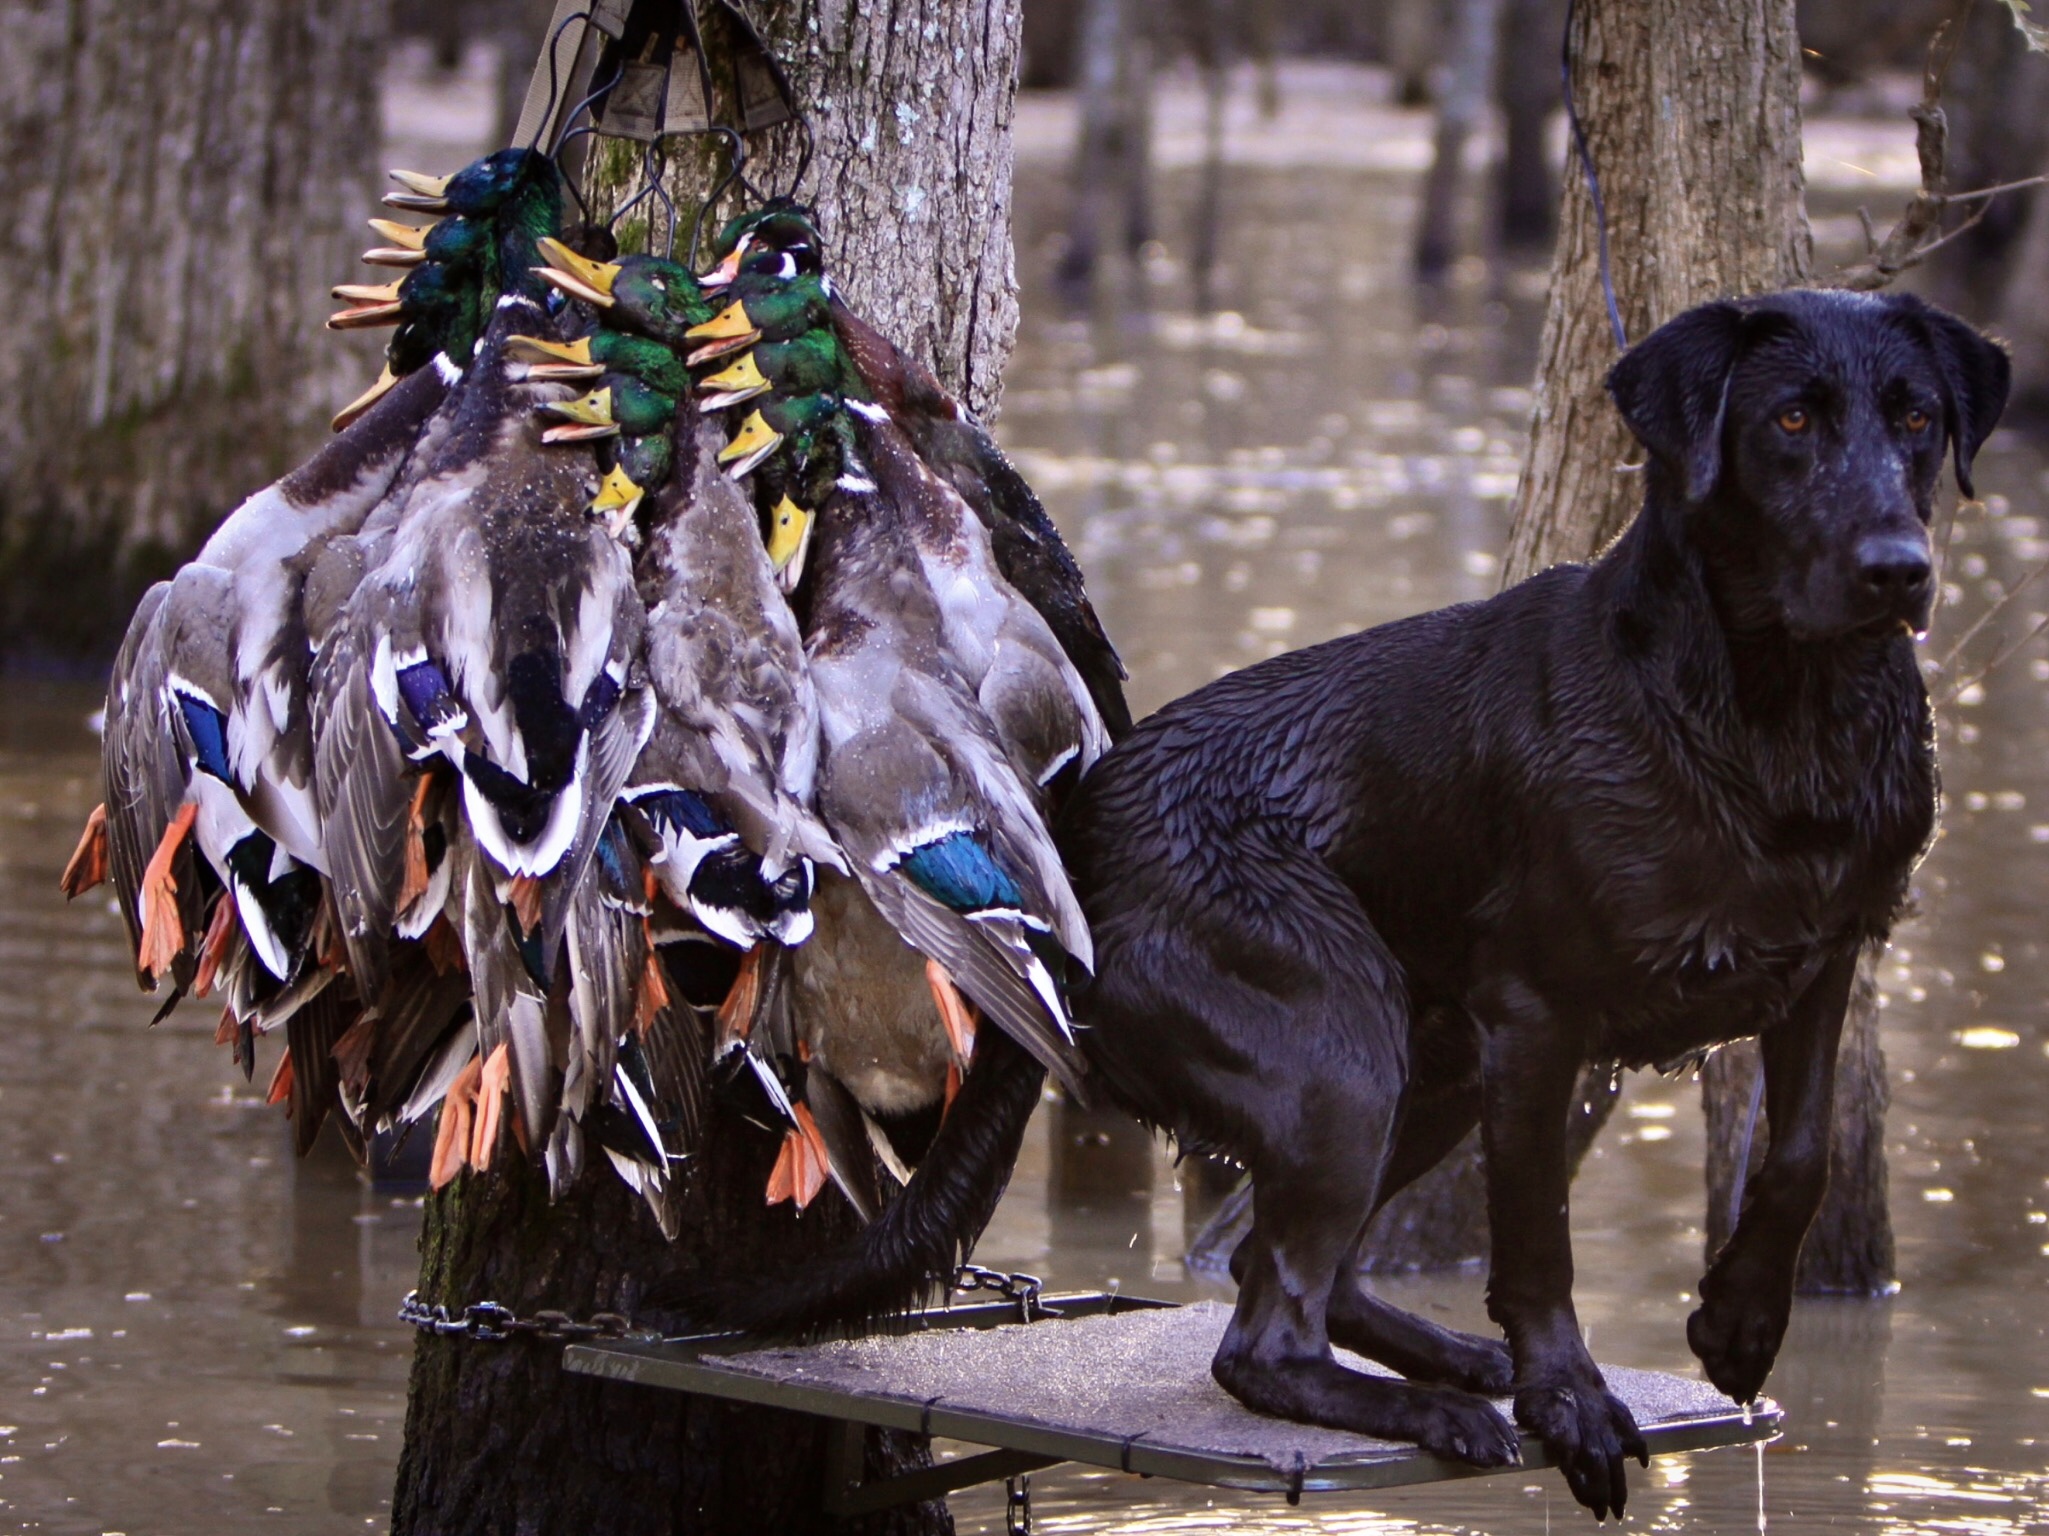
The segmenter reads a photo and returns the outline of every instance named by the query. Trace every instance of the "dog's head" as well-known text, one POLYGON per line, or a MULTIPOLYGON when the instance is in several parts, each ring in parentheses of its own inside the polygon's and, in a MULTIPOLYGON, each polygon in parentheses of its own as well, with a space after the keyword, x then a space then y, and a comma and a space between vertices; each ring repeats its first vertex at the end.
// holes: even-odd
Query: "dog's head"
POLYGON ((1710 303, 1677 316, 1630 351, 1611 371, 1607 385, 1628 425, 1651 454, 1652 508, 1684 519, 1686 536, 1716 565, 1740 576, 1750 603, 1799 638, 1824 638, 1868 627, 1926 626, 1934 593, 1927 522, 1946 446, 1952 454, 1958 488, 1970 497, 1972 458, 1995 425, 2007 399, 2010 366, 2003 350, 1972 327, 1908 294, 1873 296, 1833 291, 1795 291, 1744 301, 1710 303))

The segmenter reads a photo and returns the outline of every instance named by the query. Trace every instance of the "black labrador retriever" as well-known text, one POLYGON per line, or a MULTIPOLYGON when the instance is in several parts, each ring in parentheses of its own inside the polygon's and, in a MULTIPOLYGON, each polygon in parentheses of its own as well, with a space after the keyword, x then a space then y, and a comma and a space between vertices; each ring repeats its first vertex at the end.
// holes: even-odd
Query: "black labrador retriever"
POLYGON ((1931 613, 1930 506, 1947 443, 1960 489, 2008 394, 2006 355, 1972 328, 1914 298, 1799 292, 1696 308, 1659 329, 1616 364, 1608 388, 1649 457, 1642 515, 1596 564, 1553 568, 1487 601, 1428 613, 1248 667, 1174 703, 1142 724, 1090 774, 1062 819, 1061 839, 1096 940, 1097 977, 1077 1001, 1089 1060, 1118 1100, 1189 1147, 1230 1155, 1250 1170, 1255 1222, 1235 1262, 1242 1290, 1212 1369, 1223 1387, 1255 1410, 1395 1438, 1483 1467, 1517 1460, 1517 1434, 1478 1393, 1513 1393, 1515 1421, 1545 1441, 1578 1499, 1599 1515, 1625 1507, 1624 1455, 1646 1455, 1631 1413, 1607 1391, 1574 1317, 1565 1142, 1570 1092, 1583 1062, 1665 1065, 1739 1036, 1761 1037, 1771 1146, 1732 1236, 1703 1279, 1687 1338, 1717 1388, 1746 1402, 1764 1385, 1788 1321, 1796 1255, 1826 1184, 1834 1056, 1859 948, 1886 937, 1936 813, 1931 723, 1913 641, 1931 613), (1484 1137, 1493 1250, 1487 1301, 1507 1347, 1405 1315, 1359 1287, 1354 1251, 1376 1206, 1434 1164, 1478 1122, 1484 1137), (1397 1369, 1411 1381, 1376 1380, 1337 1363, 1333 1342, 1397 1369))

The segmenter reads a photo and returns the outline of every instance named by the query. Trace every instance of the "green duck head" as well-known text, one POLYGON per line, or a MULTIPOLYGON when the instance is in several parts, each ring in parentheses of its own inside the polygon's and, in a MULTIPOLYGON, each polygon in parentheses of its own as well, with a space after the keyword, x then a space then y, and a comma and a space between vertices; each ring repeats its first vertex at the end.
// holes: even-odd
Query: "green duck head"
POLYGON ((802 271, 823 272, 822 242, 809 209, 788 199, 775 199, 759 208, 738 215, 723 228, 713 247, 716 264, 701 280, 705 288, 726 288, 739 274, 745 260, 763 250, 789 253, 792 259, 791 277, 802 271))
POLYGON ((689 372, 673 349, 655 339, 605 327, 567 343, 545 338, 517 336, 508 339, 508 352, 514 359, 528 363, 530 379, 560 382, 592 382, 609 373, 629 375, 673 400, 680 399, 690 388, 689 372))
POLYGON ((546 291, 532 276, 536 242, 559 227, 562 183, 552 161, 530 150, 507 150, 488 156, 450 177, 435 178, 409 172, 393 172, 407 191, 386 197, 395 206, 447 214, 434 226, 415 227, 384 220, 373 220, 373 229, 388 242, 368 256, 375 264, 409 267, 404 277, 384 286, 342 285, 333 294, 350 305, 327 322, 335 330, 396 325, 379 381, 335 417, 336 431, 347 425, 402 377, 444 353, 461 363, 470 358, 501 292, 509 285, 536 298, 546 291))
POLYGON ((712 313, 695 276, 685 265, 649 255, 634 255, 607 262, 592 261, 556 240, 541 241, 541 253, 548 263, 538 275, 563 292, 602 311, 607 327, 628 331, 666 343, 679 343, 688 330, 712 313))
POLYGON ((790 341, 830 323, 831 288, 823 274, 805 273, 792 278, 743 272, 727 292, 731 301, 717 315, 683 333, 686 340, 696 344, 687 359, 694 368, 760 341, 790 341))
POLYGON ((614 537, 622 536, 646 495, 659 488, 668 478, 673 456, 671 440, 666 432, 617 438, 599 488, 589 507, 590 514, 601 519, 614 537))
POLYGON ((771 454, 788 445, 789 457, 802 461, 812 457, 820 445, 837 445, 844 437, 844 404, 839 396, 826 390, 814 394, 790 397, 769 394, 744 418, 732 439, 719 451, 718 462, 737 478, 747 474, 771 454))
POLYGON ((699 381, 699 408, 706 412, 727 408, 770 391, 790 397, 828 391, 857 396, 865 393, 847 353, 831 326, 819 326, 786 341, 761 341, 725 368, 699 381))
POLYGON ((450 175, 438 177, 396 169, 389 174, 404 190, 386 194, 383 200, 391 208, 485 218, 495 215, 505 203, 554 171, 553 162, 533 149, 506 148, 484 157, 450 175))
POLYGON ((590 440, 620 435, 639 436, 665 432, 673 421, 678 397, 660 391, 631 374, 606 373, 594 389, 575 400, 551 402, 541 408, 565 423, 545 430, 542 441, 549 443, 590 440))

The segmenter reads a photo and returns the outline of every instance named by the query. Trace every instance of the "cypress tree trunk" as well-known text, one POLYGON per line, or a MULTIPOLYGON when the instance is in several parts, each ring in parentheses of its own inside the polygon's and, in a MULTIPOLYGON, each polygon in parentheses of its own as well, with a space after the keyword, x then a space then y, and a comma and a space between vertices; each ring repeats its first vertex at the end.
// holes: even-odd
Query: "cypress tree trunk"
MULTIPOLYGON (((1791 0, 1582 0, 1573 15, 1573 93, 1604 195, 1615 293, 1621 316, 1632 340, 1691 305, 1718 297, 1781 289, 1807 280, 1812 258, 1804 206, 1798 95, 1800 58, 1791 0)), ((1616 355, 1599 278, 1597 233, 1584 173, 1569 150, 1559 233, 1536 379, 1536 404, 1503 574, 1510 583, 1558 561, 1585 559, 1611 541, 1634 516, 1643 494, 1640 480, 1617 467, 1640 456, 1602 386, 1616 355)))
MULTIPOLYGON (((1581 0, 1573 23, 1574 93, 1604 195, 1616 303, 1632 340, 1694 303, 1798 285, 1811 275, 1811 247, 1804 205, 1799 104, 1799 51, 1792 0, 1581 0)), ((1570 159, 1536 386, 1536 405, 1503 575, 1512 582, 1557 561, 1589 558, 1621 532, 1641 502, 1641 480, 1619 467, 1641 457, 1602 387, 1616 356, 1600 286, 1597 235, 1590 196, 1580 166, 1570 159)), ((1882 1130, 1886 1101, 1870 956, 1866 957, 1846 1023, 1836 1106, 1836 1151, 1829 1192, 1802 1265, 1802 1289, 1873 1292, 1893 1279, 1882 1130)), ((1748 1125, 1756 1047, 1746 1043, 1720 1053, 1702 1086, 1711 1151, 1708 1172, 1710 1255, 1728 1231, 1738 1146, 1748 1125)), ((1766 1127, 1752 1136, 1756 1153, 1769 1135, 1766 1127)))
MULTIPOLYGON (((994 406, 1017 318, 1011 259, 1011 111, 1020 27, 1016 0, 884 0, 860 6, 777 0, 748 8, 789 71, 818 141, 805 195, 819 217, 835 279, 856 309, 931 366, 979 411, 994 406)), ((421 1337, 416 1352, 392 1530, 402 1534, 604 1531, 609 1536, 818 1531, 834 1528, 820 1510, 823 1425, 818 1421, 564 1376, 557 1345, 485 1344, 421 1337)), ((553 1207, 540 1177, 524 1167, 465 1174, 429 1203, 422 1241, 422 1298, 454 1308, 488 1298, 521 1312, 619 1310, 642 1321, 640 1299, 658 1276, 708 1266, 737 1273, 799 1262, 849 1235, 853 1219, 830 1187, 801 1219, 762 1201, 779 1138, 715 1105, 676 1243, 666 1243, 647 1214, 602 1166, 553 1207)), ((759 184, 786 189, 799 157, 799 134, 782 128, 749 156, 749 176, 759 184)), ((951 1531, 944 1505, 933 1503, 859 1521, 846 1528, 919 1534, 951 1531)), ((870 1433, 869 1474, 922 1464, 927 1452, 919 1436, 870 1433)), ((688 217, 705 192, 710 150, 677 153, 672 191, 688 217)), ((620 192, 603 179, 631 156, 595 152, 597 207, 620 192)))
POLYGON ((0 645, 65 651, 112 648, 142 583, 169 572, 239 497, 282 473, 325 435, 327 415, 375 369, 373 349, 322 333, 328 285, 353 278, 377 175, 379 50, 385 41, 385 0, 150 0, 0 0, 0 290, 7 292, 11 318, 0 342, 0 645))

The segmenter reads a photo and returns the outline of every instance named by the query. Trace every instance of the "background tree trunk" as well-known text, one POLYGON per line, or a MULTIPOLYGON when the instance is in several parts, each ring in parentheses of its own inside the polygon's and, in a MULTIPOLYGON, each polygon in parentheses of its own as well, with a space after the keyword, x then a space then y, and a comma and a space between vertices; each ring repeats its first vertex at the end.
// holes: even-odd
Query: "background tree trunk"
POLYGON ((1414 245, 1414 275, 1426 284, 1440 282, 1448 272, 1458 250, 1458 219, 1466 180, 1464 162, 1469 141, 1484 125, 1496 78, 1496 58, 1502 20, 1502 0, 1451 0, 1444 18, 1444 57, 1438 73, 1432 164, 1423 182, 1414 245))
POLYGON ((354 278, 377 175, 379 56, 386 39, 386 0, 150 0, 0 0, 0 289, 9 295, 10 321, 0 339, 0 645, 60 653, 112 648, 140 587, 182 561, 235 500, 287 470, 325 435, 327 415, 374 371, 374 344, 348 345, 321 330, 329 284, 354 278))
MULTIPOLYGON (((1799 48, 1790 0, 1584 0, 1573 16, 1574 92, 1605 197, 1616 302, 1632 340, 1694 303, 1799 285, 1811 274, 1811 245, 1804 207, 1799 102, 1799 48)), ((1641 481, 1617 467, 1640 456, 1602 386, 1616 355, 1602 298, 1592 201, 1578 166, 1570 161, 1536 384, 1536 403, 1503 575, 1512 583, 1555 561, 1588 559, 1620 533, 1638 509, 1641 481)), ((1836 1154, 1829 1193, 1801 1269, 1803 1288, 1871 1292, 1890 1284, 1893 1254, 1883 1157, 1884 1077, 1869 956, 1846 1021, 1836 1106, 1836 1154)), ((1709 1254, 1727 1234, 1738 1145, 1748 1125, 1754 1044, 1725 1050, 1702 1081, 1709 1136, 1709 1254)), ((1765 1144, 1768 1129, 1754 1136, 1753 1155, 1765 1144)))
MULTIPOLYGON (((1807 280, 1812 256, 1804 208, 1799 107, 1799 51, 1790 0, 1582 0, 1573 14, 1574 94, 1605 199, 1616 301, 1632 341, 1683 309, 1712 298, 1784 288, 1807 280)), ((1569 153, 1546 319, 1540 344, 1534 416, 1503 572, 1510 583, 1561 560, 1585 559, 1612 540, 1636 513, 1642 483, 1616 467, 1639 456, 1602 386, 1616 356, 1599 279, 1597 235, 1585 178, 1569 153)))
MULTIPOLYGON (((775 0, 749 9, 790 72, 818 136, 808 196, 827 240, 833 274, 855 308, 930 365, 980 411, 994 408, 1018 316, 1011 260, 1011 109, 1020 33, 1016 0, 902 0, 853 6, 817 0, 775 0)), ((484 1345, 422 1337, 417 1347, 392 1528, 400 1534, 602 1530, 609 1536, 820 1531, 820 1422, 565 1377, 555 1345, 484 1345)), ((673 1271, 711 1265, 738 1272, 798 1262, 847 1236, 853 1220, 832 1188, 801 1219, 761 1202, 779 1138, 715 1105, 678 1239, 672 1247, 606 1169, 592 1170, 572 1195, 550 1207, 543 1183, 526 1167, 465 1174, 429 1203, 422 1243, 422 1297, 454 1307, 489 1298, 525 1314, 541 1308, 638 1312, 650 1282, 673 1271)), ((785 190, 798 162, 799 134, 782 128, 750 154, 749 175, 761 185, 785 190)), ((848 1529, 927 1533, 952 1529, 941 1503, 862 1521, 848 1529)), ((869 1435, 870 1474, 923 1461, 919 1437, 876 1433, 869 1435)), ((688 221, 705 192, 708 160, 681 153, 671 188, 688 221)), ((640 160, 595 151, 599 171, 640 160)), ((612 206, 622 188, 597 187, 593 206, 612 206)))

